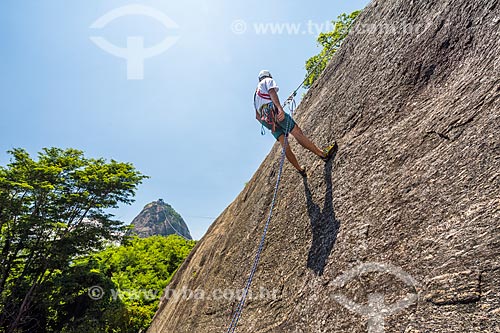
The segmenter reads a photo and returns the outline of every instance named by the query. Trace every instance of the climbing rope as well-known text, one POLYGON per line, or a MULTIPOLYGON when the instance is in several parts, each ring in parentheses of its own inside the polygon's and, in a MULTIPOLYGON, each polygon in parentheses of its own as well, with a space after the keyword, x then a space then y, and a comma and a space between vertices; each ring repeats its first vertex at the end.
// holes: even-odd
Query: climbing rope
MULTIPOLYGON (((287 122, 287 127, 285 133, 285 138, 280 160, 279 170, 274 190, 273 197, 268 215, 254 261, 239 303, 234 313, 229 327, 226 333, 234 333, 238 322, 241 316, 246 299, 261 256, 263 250, 268 229, 272 216, 277 197, 283 169, 284 162, 286 155, 286 149, 288 145, 288 137, 290 122, 287 122)), ((284 107, 288 106, 292 120, 296 104, 294 99, 291 95, 285 102, 283 106, 284 107)))
POLYGON ((293 92, 288 99, 295 97, 297 93, 302 87, 305 83, 316 71, 316 70, 330 54, 334 47, 340 47, 340 46, 345 38, 348 34, 350 30, 351 29, 347 29, 347 32, 343 34, 341 38, 340 37, 340 42, 334 43, 333 42, 331 46, 319 60, 317 63, 302 82, 300 84, 293 92))
MULTIPOLYGON (((242 314, 244 305, 254 276, 265 244, 265 240, 276 202, 283 169, 284 162, 286 155, 286 150, 288 143, 289 122, 287 122, 287 127, 285 133, 285 141, 282 150, 277 179, 275 185, 273 196, 269 212, 259 244, 254 261, 239 303, 234 313, 230 324, 226 333, 234 333, 236 329, 239 320, 242 314)), ((333 43, 332 45, 320 59, 310 72, 297 88, 292 93, 287 99, 282 107, 288 106, 292 120, 296 106, 295 97, 297 93, 304 84, 312 75, 327 56, 329 56, 334 47, 339 45, 339 43, 333 43)), ((344 37, 348 34, 346 33, 343 37, 344 37)))

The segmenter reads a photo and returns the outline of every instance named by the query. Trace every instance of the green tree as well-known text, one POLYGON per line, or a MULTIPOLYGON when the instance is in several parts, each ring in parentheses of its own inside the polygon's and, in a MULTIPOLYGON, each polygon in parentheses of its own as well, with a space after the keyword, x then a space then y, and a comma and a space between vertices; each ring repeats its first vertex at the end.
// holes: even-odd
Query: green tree
POLYGON ((195 245, 195 241, 185 239, 176 235, 165 236, 154 236, 146 238, 133 238, 125 245, 118 247, 111 247, 94 256, 100 264, 100 269, 105 275, 110 276, 112 281, 116 286, 122 301, 125 305, 128 322, 129 332, 136 332, 142 329, 147 329, 157 309, 160 297, 173 275, 195 245))
POLYGON ((154 236, 147 238, 141 238, 133 237, 120 246, 112 245, 102 251, 77 260, 53 282, 51 299, 59 301, 51 301, 49 317, 51 321, 47 323, 48 332, 79 333, 77 332, 134 333, 147 329, 158 307, 160 296, 172 277, 174 273, 195 245, 195 241, 188 240, 176 235, 165 236, 154 236), (92 300, 87 293, 90 288, 100 288, 104 293, 102 298, 92 300))
POLYGON ((128 321, 126 307, 122 300, 109 297, 109 291, 117 289, 116 285, 112 282, 111 277, 105 274, 99 269, 100 265, 93 257, 82 259, 78 259, 48 282, 44 292, 46 302, 37 304, 40 311, 44 313, 45 322, 39 322, 40 331, 54 333, 77 333, 86 332, 91 333, 95 332, 104 333, 120 333, 128 331, 128 321), (93 294, 88 291, 101 289, 103 294, 93 294))
POLYGON ((312 57, 306 61, 306 65, 305 67, 307 72, 304 86, 306 89, 310 88, 326 67, 328 63, 336 52, 340 47, 343 41, 351 29, 357 17, 361 11, 355 11, 348 15, 344 13, 338 17, 337 21, 332 21, 333 31, 325 33, 321 33, 317 39, 318 44, 322 46, 323 48, 319 54, 312 57))
POLYGON ((107 209, 117 207, 119 203, 131 204, 137 187, 145 177, 129 163, 121 163, 111 160, 86 158, 82 152, 74 149, 47 148, 38 154, 38 160, 34 160, 24 149, 15 149, 8 152, 12 155, 11 162, 5 167, 0 168, 0 325, 6 332, 33 331, 32 327, 44 321, 43 303, 48 301, 44 298, 53 285, 53 279, 70 266, 71 261, 78 257, 101 249, 110 242, 119 240, 125 229, 121 222, 113 220, 113 215, 106 213, 107 209))

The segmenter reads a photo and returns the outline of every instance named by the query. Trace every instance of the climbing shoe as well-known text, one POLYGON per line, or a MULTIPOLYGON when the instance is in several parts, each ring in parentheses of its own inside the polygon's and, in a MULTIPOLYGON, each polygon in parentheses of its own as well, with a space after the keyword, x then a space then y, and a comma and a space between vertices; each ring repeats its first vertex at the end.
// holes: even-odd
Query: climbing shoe
POLYGON ((303 166, 301 171, 298 171, 297 169, 297 171, 302 177, 307 178, 307 172, 306 167, 303 166))
POLYGON ((334 142, 333 144, 329 146, 322 150, 324 151, 325 157, 320 157, 322 158, 324 162, 328 162, 335 153, 337 151, 338 147, 337 142, 334 142))

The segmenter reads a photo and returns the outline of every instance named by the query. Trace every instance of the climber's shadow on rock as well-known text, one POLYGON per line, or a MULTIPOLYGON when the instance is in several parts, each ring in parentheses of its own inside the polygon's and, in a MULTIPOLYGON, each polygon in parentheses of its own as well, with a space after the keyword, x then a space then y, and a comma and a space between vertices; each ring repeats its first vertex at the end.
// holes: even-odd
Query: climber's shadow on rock
POLYGON ((312 243, 308 254, 307 267, 311 269, 318 275, 322 275, 328 259, 336 241, 340 226, 340 222, 336 219, 333 205, 332 184, 332 173, 333 163, 336 153, 336 151, 329 162, 325 164, 324 171, 324 177, 326 185, 326 190, 323 209, 317 204, 313 200, 312 194, 308 185, 307 178, 303 178, 307 203, 308 214, 310 219, 312 235, 312 243))

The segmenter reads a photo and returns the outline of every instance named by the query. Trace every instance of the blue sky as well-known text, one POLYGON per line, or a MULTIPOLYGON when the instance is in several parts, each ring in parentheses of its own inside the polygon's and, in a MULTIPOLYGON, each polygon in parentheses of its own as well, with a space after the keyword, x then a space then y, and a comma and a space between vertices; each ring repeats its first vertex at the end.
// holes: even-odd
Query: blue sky
POLYGON ((326 23, 341 14, 366 7, 368 0, 344 1, 265 1, 237 2, 225 0, 148 1, 44 0, 4 0, 0 5, 0 34, 2 42, 0 57, 0 166, 8 163, 7 149, 23 147, 34 155, 44 147, 70 147, 83 150, 88 157, 100 157, 133 163, 140 171, 151 177, 140 186, 134 204, 114 211, 118 218, 128 223, 149 202, 161 198, 172 205, 185 219, 195 240, 201 238, 213 221, 244 187, 270 149, 274 141, 271 135, 261 136, 259 124, 255 121, 252 100, 257 74, 263 68, 271 70, 280 87, 281 99, 285 98, 304 79, 304 61, 319 51, 315 40, 318 32, 326 30, 326 23), (127 80, 127 62, 104 51, 90 40, 90 36, 101 36, 121 48, 126 47, 128 36, 143 36, 145 48, 153 46, 169 36, 177 37, 177 42, 160 55, 144 60, 143 80, 127 80), (131 15, 118 18, 101 29, 91 29, 91 24, 111 10, 138 3, 166 16, 177 24, 177 28, 167 27, 153 18, 141 15, 131 15), (284 33, 257 32, 258 24, 283 24, 284 33), (286 25, 298 27, 297 32, 287 31, 286 25))

